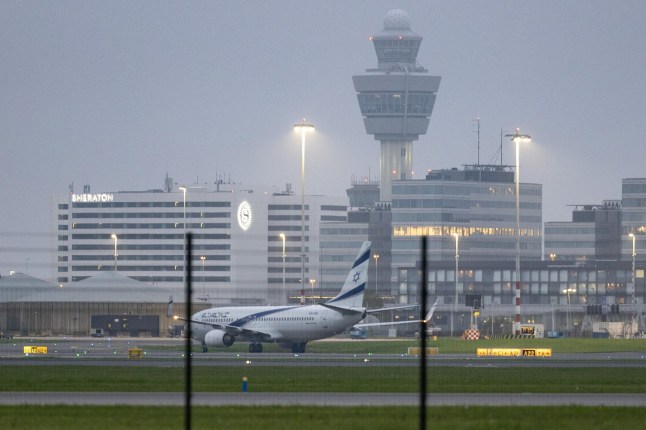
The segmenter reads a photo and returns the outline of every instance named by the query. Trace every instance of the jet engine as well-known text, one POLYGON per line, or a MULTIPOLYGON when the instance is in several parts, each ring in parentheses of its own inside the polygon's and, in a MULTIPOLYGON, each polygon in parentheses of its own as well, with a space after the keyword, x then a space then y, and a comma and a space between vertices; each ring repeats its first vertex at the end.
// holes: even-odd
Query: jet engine
POLYGON ((205 334, 204 341, 205 345, 209 346, 220 347, 228 347, 232 345, 235 341, 235 337, 221 330, 212 330, 205 334))

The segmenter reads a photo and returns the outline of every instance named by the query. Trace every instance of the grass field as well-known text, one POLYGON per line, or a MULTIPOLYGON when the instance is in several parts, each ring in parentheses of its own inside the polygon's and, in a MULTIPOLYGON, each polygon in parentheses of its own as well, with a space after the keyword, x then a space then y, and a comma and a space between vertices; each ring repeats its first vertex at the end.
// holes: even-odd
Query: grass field
MULTIPOLYGON (((249 391, 262 392, 418 392, 419 370, 414 367, 377 366, 363 367, 326 367, 246 366, 242 364, 238 367, 194 367, 193 372, 193 390, 197 392, 240 392, 242 376, 248 377, 249 391)), ((646 367, 634 368, 568 368, 514 367, 506 368, 484 367, 436 367, 428 369, 428 391, 440 393, 488 393, 646 393, 646 367)), ((176 367, 43 366, 2 366, 0 391, 84 391, 179 392, 184 389, 184 369, 176 367)))
MULTIPOLYGON (((241 407, 195 407, 192 416, 192 429, 205 429, 247 430, 252 429, 275 430, 331 430, 403 430, 419 428, 419 409, 412 407, 354 407, 350 408, 330 407, 241 407)), ((533 430, 560 429, 564 428, 594 430, 622 430, 643 428, 646 412, 638 408, 621 408, 564 406, 564 407, 434 407, 427 409, 427 428, 435 430, 484 429, 509 430, 514 429, 533 430)), ((41 428, 50 430, 105 429, 167 430, 184 428, 184 413, 181 407, 150 407, 146 408, 120 407, 29 406, 18 408, 0 406, 0 427, 4 430, 17 430, 41 428)))

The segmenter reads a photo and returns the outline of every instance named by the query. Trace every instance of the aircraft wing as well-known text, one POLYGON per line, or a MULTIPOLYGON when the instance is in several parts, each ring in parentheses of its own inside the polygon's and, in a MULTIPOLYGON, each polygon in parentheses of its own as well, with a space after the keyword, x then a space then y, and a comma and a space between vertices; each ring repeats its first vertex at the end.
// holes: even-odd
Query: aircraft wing
MULTIPOLYGON (((355 324, 353 327, 359 328, 381 326, 395 325, 416 323, 418 324, 422 321, 418 320, 408 320, 404 321, 387 322, 371 323, 365 323, 355 324)), ((426 322, 430 321, 436 308, 439 303, 439 299, 436 299, 430 310, 427 314, 425 320, 426 322)))
POLYGON ((251 339, 255 341, 278 339, 282 338, 282 333, 262 331, 244 329, 244 327, 241 331, 240 336, 246 338, 251 339))
POLYGON ((186 322, 190 322, 192 324, 207 326, 223 331, 232 336, 240 336, 256 340, 264 339, 265 340, 273 339, 282 337, 281 333, 275 333, 263 332, 255 330, 251 330, 235 326, 212 323, 183 318, 175 315, 172 319, 186 322))
POLYGON ((403 305, 405 306, 389 307, 387 308, 369 309, 365 311, 369 314, 390 311, 394 310, 409 309, 417 308, 420 306, 418 305, 403 305))
POLYGON ((394 321, 390 322, 368 323, 362 323, 356 324, 352 327, 355 328, 364 328, 368 327, 385 326, 390 326, 404 324, 408 324, 415 323, 419 324, 420 320, 407 320, 405 321, 394 321))

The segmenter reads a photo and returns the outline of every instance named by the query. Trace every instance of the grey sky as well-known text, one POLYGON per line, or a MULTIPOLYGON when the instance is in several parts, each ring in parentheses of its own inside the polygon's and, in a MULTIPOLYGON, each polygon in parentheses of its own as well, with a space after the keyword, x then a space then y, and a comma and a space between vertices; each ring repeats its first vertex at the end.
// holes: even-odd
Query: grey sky
MULTIPOLYGON (((646 1, 341 1, 229 1, 196 2, 156 1, 119 2, 3 0, 0 7, 0 171, 3 208, 0 212, 0 275, 17 270, 50 280, 53 237, 52 194, 65 193, 72 182, 78 192, 87 183, 96 192, 161 188, 166 170, 178 183, 213 182, 218 172, 242 184, 274 184, 281 190, 288 181, 300 190, 300 142, 290 128, 303 116, 315 124, 319 132, 308 141, 306 191, 319 194, 344 195, 352 176, 378 175, 378 144, 364 130, 351 77, 377 65, 369 35, 380 31, 387 11, 400 7, 411 15, 412 29, 424 37, 417 61, 442 80, 428 133, 414 144, 414 166, 418 179, 430 168, 460 167, 478 160, 474 119, 481 117, 481 163, 491 161, 500 143, 501 127, 510 132, 516 127, 533 136, 533 143, 521 151, 521 181, 544 184, 544 220, 570 220, 571 205, 621 198, 621 178, 645 176, 646 61, 646 1)), ((503 148, 504 164, 513 164, 513 145, 506 140, 503 148)))

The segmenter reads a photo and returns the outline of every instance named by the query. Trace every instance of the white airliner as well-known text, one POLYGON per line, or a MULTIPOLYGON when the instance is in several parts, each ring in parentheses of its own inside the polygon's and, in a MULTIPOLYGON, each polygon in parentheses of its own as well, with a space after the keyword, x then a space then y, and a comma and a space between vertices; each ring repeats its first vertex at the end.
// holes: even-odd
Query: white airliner
MULTIPOLYGON (((207 309, 192 315, 190 322, 193 339, 201 343, 203 351, 206 352, 208 347, 228 347, 238 340, 250 342, 249 353, 262 353, 262 343, 277 343, 295 353, 304 353, 307 342, 330 337, 340 333, 360 322, 369 313, 402 308, 394 308, 367 310, 363 305, 363 299, 368 273, 368 266, 370 259, 370 242, 366 241, 362 246, 341 290, 337 296, 324 303, 306 306, 269 306, 221 307, 207 309)), ((397 323, 360 324, 364 327, 375 325, 392 325, 397 323)), ((403 321, 402 323, 413 323, 418 321, 403 321)))

